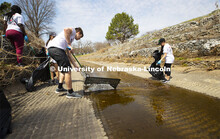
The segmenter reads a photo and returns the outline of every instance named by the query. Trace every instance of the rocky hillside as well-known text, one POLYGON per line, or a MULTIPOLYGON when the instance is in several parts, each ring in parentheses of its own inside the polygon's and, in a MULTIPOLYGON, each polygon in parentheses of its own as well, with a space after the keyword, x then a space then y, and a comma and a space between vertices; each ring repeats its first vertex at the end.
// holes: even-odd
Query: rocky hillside
POLYGON ((101 59, 111 58, 120 59, 128 57, 139 57, 137 56, 146 57, 150 57, 153 51, 160 48, 156 44, 161 37, 165 38, 169 44, 171 44, 173 48, 176 57, 180 56, 183 57, 187 57, 210 56, 220 56, 220 11, 218 9, 207 15, 190 20, 176 25, 165 28, 161 30, 156 31, 147 33, 147 35, 141 37, 120 45, 113 46, 107 49, 101 50, 102 55, 95 54, 97 58, 103 58, 101 59))

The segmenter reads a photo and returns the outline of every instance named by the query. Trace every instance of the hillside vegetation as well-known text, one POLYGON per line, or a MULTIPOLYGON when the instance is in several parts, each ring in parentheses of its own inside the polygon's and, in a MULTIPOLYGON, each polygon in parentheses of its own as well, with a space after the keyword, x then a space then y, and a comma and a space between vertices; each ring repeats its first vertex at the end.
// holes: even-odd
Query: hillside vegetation
POLYGON ((215 69, 220 69, 220 16, 220 11, 217 10, 207 15, 186 21, 176 25, 172 26, 159 30, 147 33, 147 34, 141 37, 122 44, 117 45, 102 49, 97 52, 90 54, 81 57, 81 59, 100 60, 107 61, 113 61, 129 63, 137 63, 148 64, 152 63, 153 59, 151 57, 152 52, 161 48, 156 45, 158 41, 162 37, 166 39, 168 43, 172 45, 175 57, 176 57, 175 64, 186 66, 197 66, 206 68, 210 70, 215 69))

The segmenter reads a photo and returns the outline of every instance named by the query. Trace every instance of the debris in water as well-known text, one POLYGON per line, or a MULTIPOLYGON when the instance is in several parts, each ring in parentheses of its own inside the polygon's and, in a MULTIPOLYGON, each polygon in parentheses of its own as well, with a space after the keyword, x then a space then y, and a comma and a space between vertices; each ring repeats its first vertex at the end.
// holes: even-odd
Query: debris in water
POLYGON ((90 84, 92 85, 88 85, 84 86, 84 90, 86 93, 89 92, 104 91, 110 90, 114 90, 114 89, 111 85, 107 84, 90 84))

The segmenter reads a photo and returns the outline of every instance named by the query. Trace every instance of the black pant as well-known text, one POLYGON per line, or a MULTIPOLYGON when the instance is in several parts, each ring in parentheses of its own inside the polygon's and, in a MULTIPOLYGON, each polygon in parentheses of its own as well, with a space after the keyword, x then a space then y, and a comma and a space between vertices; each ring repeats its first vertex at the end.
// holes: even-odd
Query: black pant
POLYGON ((50 56, 56 61, 58 65, 61 69, 62 74, 63 73, 68 72, 65 68, 69 68, 68 69, 72 68, 68 57, 66 54, 66 52, 62 49, 54 47, 51 47, 48 49, 49 55, 50 56))
POLYGON ((165 74, 168 76, 172 75, 171 74, 171 65, 173 65, 169 63, 165 63, 164 68, 165 66, 165 74))

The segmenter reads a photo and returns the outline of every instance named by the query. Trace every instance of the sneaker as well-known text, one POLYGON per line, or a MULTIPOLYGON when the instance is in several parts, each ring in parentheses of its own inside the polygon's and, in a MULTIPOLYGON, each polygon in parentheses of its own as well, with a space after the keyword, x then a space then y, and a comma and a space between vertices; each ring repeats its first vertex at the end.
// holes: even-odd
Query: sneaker
POLYGON ((69 98, 81 98, 83 96, 78 93, 74 93, 76 92, 70 93, 68 91, 66 97, 69 98))
POLYGON ((59 80, 57 79, 55 79, 55 84, 59 84, 59 80))
POLYGON ((49 80, 48 84, 49 83, 51 85, 55 85, 54 81, 56 80, 49 80))
POLYGON ((165 83, 169 83, 167 82, 171 81, 166 79, 161 82, 165 83))
POLYGON ((15 66, 18 67, 25 67, 20 63, 19 63, 15 66))
POLYGON ((59 89, 58 87, 55 92, 56 93, 66 92, 67 90, 63 88, 59 89))

